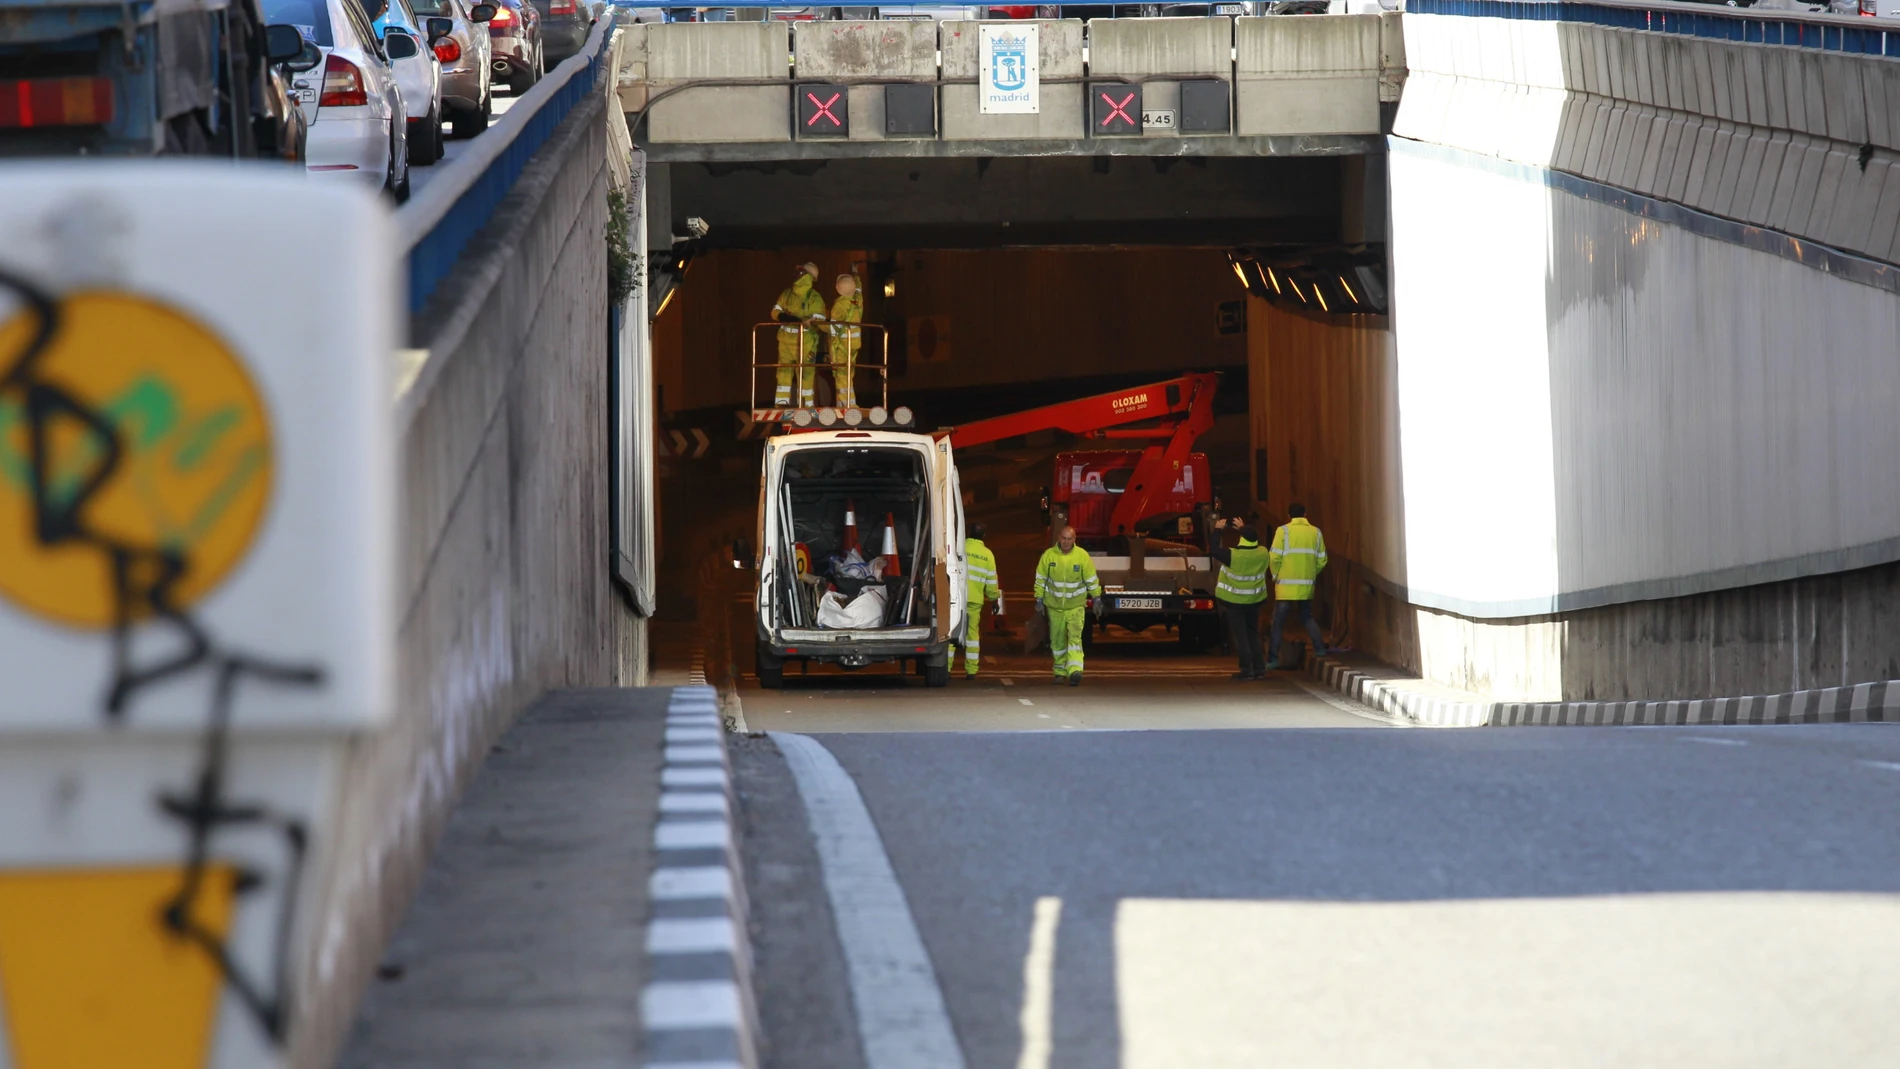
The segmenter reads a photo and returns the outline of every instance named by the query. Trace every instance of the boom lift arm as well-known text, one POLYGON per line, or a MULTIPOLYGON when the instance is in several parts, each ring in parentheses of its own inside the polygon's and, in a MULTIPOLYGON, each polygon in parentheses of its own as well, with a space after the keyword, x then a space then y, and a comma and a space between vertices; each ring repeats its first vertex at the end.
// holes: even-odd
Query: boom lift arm
POLYGON ((1132 534, 1136 524, 1147 516, 1150 500, 1158 492, 1172 486, 1199 436, 1214 426, 1213 398, 1219 382, 1216 373, 1191 373, 1173 379, 982 420, 940 432, 956 450, 1047 429, 1062 430, 1089 438, 1144 439, 1149 441, 1110 519, 1111 534, 1132 534), (1134 428, 1122 425, 1156 419, 1153 426, 1134 428))

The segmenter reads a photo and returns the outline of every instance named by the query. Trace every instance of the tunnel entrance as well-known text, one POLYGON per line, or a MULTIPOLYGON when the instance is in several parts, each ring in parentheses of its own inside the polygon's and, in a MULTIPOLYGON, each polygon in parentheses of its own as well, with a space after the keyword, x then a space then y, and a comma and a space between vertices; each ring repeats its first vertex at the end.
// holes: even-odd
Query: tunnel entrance
MULTIPOLYGON (((855 280, 866 340, 852 382, 859 405, 909 409, 908 429, 927 433, 1200 372, 1218 377, 1209 424, 1194 437, 1181 502, 1112 531, 1108 522, 1147 442, 1044 427, 954 451, 962 516, 995 554, 1005 614, 985 614, 980 638, 986 673, 1048 672, 1049 649, 1030 595, 1037 561, 1057 528, 1072 521, 1107 580, 1106 602, 1130 611, 1091 618, 1086 641, 1097 672, 1223 676, 1234 670, 1218 621, 1211 549, 1232 541, 1228 523, 1256 519, 1248 317, 1249 295, 1271 297, 1268 264, 1383 261, 1381 188, 1366 158, 958 157, 650 163, 649 209, 674 242, 653 241, 654 372, 659 415, 672 454, 662 460, 662 615, 690 632, 711 674, 743 689, 758 686, 760 517, 767 512, 761 473, 765 434, 747 415, 789 389, 791 406, 840 411, 846 381, 819 342, 811 385, 757 366, 781 359, 776 319, 805 263, 817 273, 800 306, 833 312, 841 275, 855 280), (1099 500, 1055 492, 1093 477, 1099 500)), ((778 664, 773 650, 763 659, 788 687, 902 684, 886 666, 778 664)), ((843 530, 832 522, 822 537, 800 540, 813 583, 851 597, 863 578, 824 575, 843 530)), ((863 506, 857 535, 866 544, 882 536, 882 511, 863 506)), ((928 665, 898 660, 899 671, 926 675, 928 665)), ((827 503, 841 517, 850 500, 827 503)))

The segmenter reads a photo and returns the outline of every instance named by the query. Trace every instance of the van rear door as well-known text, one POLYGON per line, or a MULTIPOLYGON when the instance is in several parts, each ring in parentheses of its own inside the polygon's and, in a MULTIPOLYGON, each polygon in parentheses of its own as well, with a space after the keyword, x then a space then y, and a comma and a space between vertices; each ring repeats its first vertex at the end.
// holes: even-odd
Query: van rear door
POLYGON ((936 441, 936 484, 933 489, 940 504, 940 527, 943 539, 941 550, 945 566, 939 574, 944 578, 937 591, 939 636, 952 640, 960 640, 964 632, 967 594, 967 562, 965 558, 965 520, 959 480, 951 445, 946 438, 936 441))

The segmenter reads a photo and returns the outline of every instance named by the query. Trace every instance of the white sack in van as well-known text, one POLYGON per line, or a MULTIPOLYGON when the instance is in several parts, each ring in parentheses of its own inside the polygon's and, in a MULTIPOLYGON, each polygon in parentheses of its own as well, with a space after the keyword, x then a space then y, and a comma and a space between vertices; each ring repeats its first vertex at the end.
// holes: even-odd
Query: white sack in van
POLYGON ((819 602, 817 620, 820 627, 842 629, 856 629, 877 628, 882 626, 886 607, 887 592, 881 585, 864 588, 858 596, 847 603, 841 593, 834 591, 826 593, 819 602))

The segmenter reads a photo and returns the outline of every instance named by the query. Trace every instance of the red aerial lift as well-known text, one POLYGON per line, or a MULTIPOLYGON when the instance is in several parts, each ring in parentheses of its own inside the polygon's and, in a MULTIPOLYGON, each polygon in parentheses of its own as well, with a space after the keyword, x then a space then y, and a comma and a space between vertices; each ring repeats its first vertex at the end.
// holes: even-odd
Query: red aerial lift
MULTIPOLYGON (((987 419, 939 432, 956 450, 1052 428, 1091 438, 1146 440, 1151 442, 1141 450, 1102 535, 1119 536, 1134 533, 1137 523, 1153 515, 1186 510, 1153 506, 1172 503, 1183 470, 1190 462, 1194 442, 1214 425, 1213 398, 1219 382, 1215 373, 1191 373, 1173 379, 987 419), (1151 427, 1127 428, 1123 424, 1159 420, 1151 427)), ((1066 499, 1057 480, 1057 498, 1066 499)), ((1195 491, 1206 490, 1204 479, 1195 491)))
MULTIPOLYGON (((1138 632, 1159 623, 1176 628, 1184 647, 1201 648, 1219 640, 1215 587, 1213 499, 1207 457, 1192 451, 1198 437, 1213 427, 1217 374, 1192 373, 1163 381, 978 421, 939 432, 956 450, 1045 430, 1060 430, 1094 439, 1146 441, 1140 449, 1074 452, 1057 455, 1048 504, 1051 541, 1063 525, 1075 526, 1079 543, 1092 554, 1105 592, 1094 621, 1097 628, 1112 622, 1138 632)), ((1095 626, 1084 633, 1091 642, 1095 626)))

